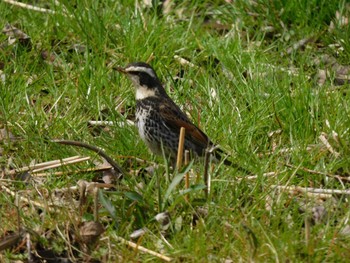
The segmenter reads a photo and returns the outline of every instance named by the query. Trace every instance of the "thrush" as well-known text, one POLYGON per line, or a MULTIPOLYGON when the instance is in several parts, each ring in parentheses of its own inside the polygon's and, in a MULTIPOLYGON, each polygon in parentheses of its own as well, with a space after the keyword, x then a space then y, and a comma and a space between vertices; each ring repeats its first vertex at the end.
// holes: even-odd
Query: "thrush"
MULTIPOLYGON (((185 128, 184 150, 189 150, 193 156, 203 157, 205 152, 208 147, 215 147, 215 145, 202 130, 195 125, 167 94, 154 69, 149 64, 142 62, 128 64, 125 68, 119 67, 116 70, 127 75, 135 87, 136 91, 136 124, 140 137, 154 154, 160 155, 164 154, 168 157, 170 157, 172 162, 176 163, 179 136, 181 127, 185 128)), ((215 158, 220 160, 223 153, 222 149, 216 149, 213 153, 215 158)), ((224 164, 231 165, 230 160, 224 159, 224 164)))

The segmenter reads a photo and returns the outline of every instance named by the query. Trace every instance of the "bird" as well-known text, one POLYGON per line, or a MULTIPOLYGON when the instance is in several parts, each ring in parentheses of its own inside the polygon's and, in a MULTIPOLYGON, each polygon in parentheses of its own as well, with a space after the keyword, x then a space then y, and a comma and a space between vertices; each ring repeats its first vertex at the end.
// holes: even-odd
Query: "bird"
MULTIPOLYGON (((185 128, 184 150, 190 150, 191 156, 198 157, 203 157, 207 148, 215 149, 213 152, 214 159, 221 161, 224 151, 217 147, 202 130, 195 125, 172 99, 170 98, 152 66, 144 62, 133 62, 124 67, 116 67, 116 70, 124 74, 130 79, 134 86, 136 91, 136 106, 135 121, 140 137, 152 152, 157 155, 164 155, 170 158, 172 163, 176 164, 179 136, 181 127, 185 128)), ((232 162, 225 158, 222 162, 226 165, 232 165, 232 162)))

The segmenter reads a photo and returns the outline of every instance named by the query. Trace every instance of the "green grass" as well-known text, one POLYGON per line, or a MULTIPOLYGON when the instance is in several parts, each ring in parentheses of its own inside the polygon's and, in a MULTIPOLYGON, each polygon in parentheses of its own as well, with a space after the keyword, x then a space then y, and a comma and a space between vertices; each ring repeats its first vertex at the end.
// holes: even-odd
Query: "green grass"
MULTIPOLYGON (((333 70, 322 86, 317 85, 317 72, 331 65, 316 65, 315 60, 325 55, 335 57, 338 65, 347 66, 350 56, 349 27, 337 25, 333 30, 327 30, 337 11, 349 18, 349 8, 344 1, 235 1, 231 4, 215 1, 175 2, 166 16, 155 8, 147 8, 132 1, 78 1, 62 1, 61 6, 49 5, 57 14, 44 14, 0 2, 1 26, 10 23, 31 37, 32 48, 28 49, 19 43, 6 45, 8 37, 2 34, 0 38, 0 60, 6 80, 0 82, 0 128, 5 128, 20 139, 14 142, 4 139, 0 141, 2 152, 0 160, 3 170, 77 155, 97 157, 91 152, 78 148, 53 144, 49 139, 60 138, 82 141, 102 148, 131 174, 112 190, 103 190, 98 217, 106 230, 94 247, 85 249, 81 241, 70 240, 72 232, 78 233, 81 222, 93 219, 93 199, 91 194, 81 212, 76 208, 75 197, 54 195, 58 189, 75 186, 80 179, 91 181, 98 175, 91 173, 69 175, 68 171, 94 167, 93 161, 57 170, 67 172, 59 177, 52 175, 40 181, 32 180, 26 183, 6 175, 0 183, 19 195, 29 197, 30 202, 20 201, 2 189, 0 193, 0 237, 18 229, 17 216, 20 220, 20 226, 30 232, 34 251, 40 246, 61 253, 67 252, 71 245, 104 262, 160 260, 149 254, 135 251, 117 241, 116 235, 128 240, 131 232, 144 227, 149 229, 138 244, 173 258, 177 262, 220 262, 224 260, 268 262, 319 262, 346 261, 349 256, 349 236, 339 233, 348 225, 349 211, 347 195, 336 195, 322 199, 275 189, 271 185, 342 189, 348 188, 348 184, 337 179, 288 167, 284 164, 347 177, 350 171, 349 148, 350 106, 348 84, 335 87, 333 70), (193 179, 188 202, 183 197, 183 181, 174 186, 177 175, 159 167, 152 176, 136 176, 134 170, 148 165, 128 162, 120 156, 132 156, 163 164, 163 158, 152 156, 139 138, 135 127, 126 124, 127 116, 134 113, 135 106, 134 91, 129 80, 110 68, 110 63, 123 66, 130 62, 150 60, 169 94, 211 138, 229 152, 235 162, 253 171, 258 178, 251 180, 235 169, 216 165, 212 172, 211 192, 206 200, 203 191, 203 181, 193 179), (312 219, 312 208, 323 206, 328 213, 322 222, 311 224, 309 238, 305 239, 305 222, 312 219), (153 216, 167 210, 171 217, 171 226, 165 237, 170 246, 161 237, 161 228, 153 216), (102 118, 116 123, 95 135, 87 121, 102 118), (62 199, 63 208, 57 205, 53 210, 37 207, 32 201, 48 203, 62 199), (286 53, 298 40, 314 37, 305 47, 286 53), (339 157, 329 152, 318 137, 324 133, 339 157), (196 67, 181 65, 174 55, 190 60, 196 67), (42 58, 43 52, 48 52, 57 58, 52 64, 42 58), (274 171, 279 175, 267 177, 262 174, 274 171), (115 108, 118 100, 125 112, 115 108), (183 78, 175 80, 180 71, 184 72, 183 78), (269 137, 269 132, 278 131, 274 136, 269 137), (205 216, 198 211, 205 207, 205 216), (339 139, 332 139, 335 131, 339 139), (267 27, 273 28, 272 32, 263 29, 267 27)), ((17 244, 0 252, 0 260, 5 262, 28 257, 26 248, 17 244)), ((194 171, 202 177, 203 164, 193 164, 194 171)), ((82 253, 75 252, 75 257, 87 259, 82 253)), ((37 5, 47 6, 40 0, 37 5)))

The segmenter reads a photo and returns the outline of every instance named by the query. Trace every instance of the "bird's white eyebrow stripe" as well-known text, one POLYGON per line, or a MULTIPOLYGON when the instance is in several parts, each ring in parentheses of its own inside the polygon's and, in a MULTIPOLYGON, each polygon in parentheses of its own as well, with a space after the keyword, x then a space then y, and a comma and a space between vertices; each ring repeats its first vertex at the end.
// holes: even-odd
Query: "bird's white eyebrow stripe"
POLYGON ((134 66, 131 66, 124 69, 126 70, 124 71, 129 72, 144 72, 148 74, 154 78, 156 77, 154 71, 150 68, 134 66))

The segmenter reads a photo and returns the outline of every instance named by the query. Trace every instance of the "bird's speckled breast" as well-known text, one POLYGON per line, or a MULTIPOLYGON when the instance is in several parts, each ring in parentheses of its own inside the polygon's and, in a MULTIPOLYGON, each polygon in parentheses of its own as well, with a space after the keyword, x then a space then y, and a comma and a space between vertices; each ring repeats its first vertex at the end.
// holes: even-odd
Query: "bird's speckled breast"
POLYGON ((161 142, 162 137, 160 133, 160 121, 158 117, 157 118, 157 113, 155 108, 153 104, 147 99, 137 100, 136 115, 136 125, 138 129, 139 134, 141 138, 147 145, 153 153, 158 154, 162 154, 161 146, 161 142))

